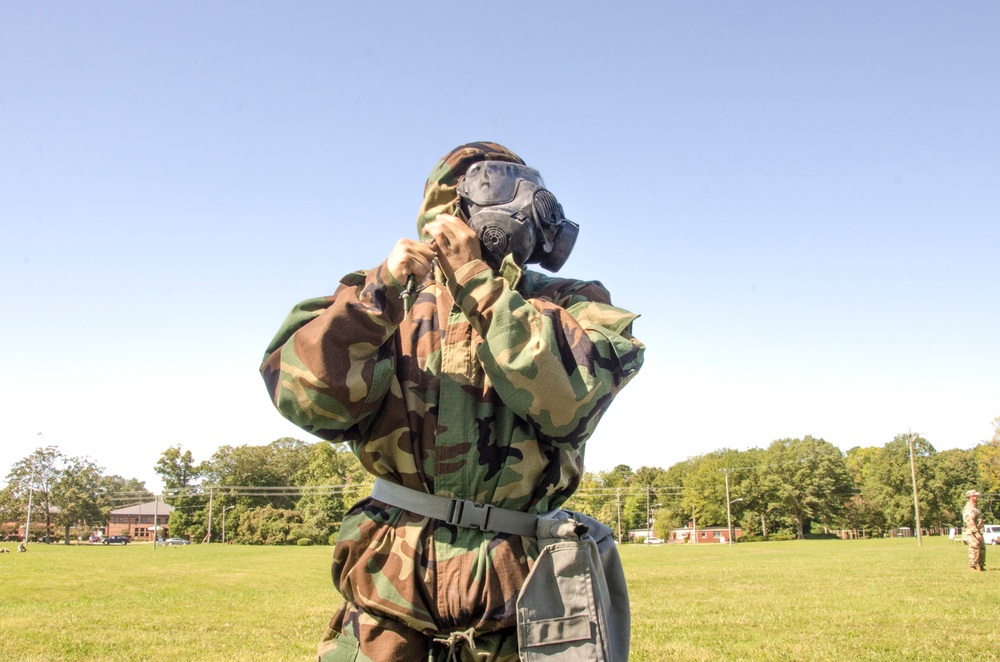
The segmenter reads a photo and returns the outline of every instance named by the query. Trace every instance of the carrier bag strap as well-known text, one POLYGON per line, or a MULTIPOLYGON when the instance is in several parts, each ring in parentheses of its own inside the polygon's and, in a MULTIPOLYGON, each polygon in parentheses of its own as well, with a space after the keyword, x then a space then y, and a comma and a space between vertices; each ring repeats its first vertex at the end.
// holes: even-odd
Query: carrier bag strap
POLYGON ((528 537, 535 537, 538 517, 528 513, 493 506, 472 501, 435 495, 405 487, 381 478, 376 478, 371 496, 376 500, 408 511, 418 515, 443 521, 456 526, 494 532, 513 534, 528 537))

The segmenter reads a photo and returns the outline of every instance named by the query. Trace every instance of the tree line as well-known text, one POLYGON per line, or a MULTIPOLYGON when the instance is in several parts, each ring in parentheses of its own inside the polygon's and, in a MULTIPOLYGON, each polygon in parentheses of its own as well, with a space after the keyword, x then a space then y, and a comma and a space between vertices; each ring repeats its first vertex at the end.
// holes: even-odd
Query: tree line
POLYGON ((152 499, 153 495, 139 479, 105 474, 105 468, 99 466, 90 458, 83 456, 66 456, 55 446, 50 445, 36 450, 13 465, 0 492, 0 534, 4 537, 16 535, 19 526, 28 521, 29 505, 31 525, 30 538, 41 539, 54 535, 55 531, 61 529, 67 541, 73 529, 76 535, 86 535, 92 528, 101 526, 107 522, 111 510, 130 504, 152 499))
MULTIPOLYGON (((676 463, 668 468, 618 466, 609 471, 587 472, 565 507, 592 515, 619 531, 622 542, 628 539, 627 531, 651 528, 657 537, 667 538, 671 529, 695 522, 699 527, 726 526, 730 517, 743 529, 744 539, 799 537, 845 530, 861 535, 882 535, 889 530, 915 526, 913 483, 915 477, 922 527, 935 531, 960 526, 966 490, 976 488, 985 494, 979 505, 993 522, 1000 514, 1000 422, 995 419, 993 439, 968 450, 938 451, 920 435, 901 434, 881 447, 855 447, 845 452, 819 437, 780 439, 763 448, 717 450, 676 463)), ((168 526, 170 534, 195 541, 220 540, 244 544, 327 544, 333 540, 347 509, 370 492, 373 480, 347 447, 283 438, 262 446, 221 446, 209 459, 199 462, 179 444, 165 449, 154 467, 163 484, 163 500, 174 508, 168 526)), ((52 526, 102 527, 112 509, 155 498, 140 480, 103 475, 103 469, 87 458, 65 457, 53 446, 37 450, 14 465, 0 494, 0 522, 25 521, 29 484, 34 486, 32 520, 49 532, 52 526)))
POLYGON ((919 501, 921 528, 939 532, 963 526, 961 514, 968 490, 977 489, 984 495, 978 504, 990 522, 1000 519, 1000 417, 994 421, 994 438, 968 450, 956 449, 939 452, 921 435, 900 434, 882 447, 855 447, 845 452, 825 440, 809 436, 776 440, 767 447, 745 450, 721 449, 679 462, 668 468, 642 467, 634 472, 626 464, 598 474, 588 474, 566 507, 589 513, 623 531, 651 528, 655 535, 665 539, 671 530, 695 522, 699 527, 728 526, 729 515, 740 526, 747 540, 778 536, 799 538, 838 531, 858 536, 881 536, 894 529, 915 528, 914 481, 919 501))
MULTIPOLYGON (((220 540, 228 519, 229 541, 248 544, 329 543, 348 507, 371 491, 373 481, 347 447, 283 438, 262 446, 222 446, 206 461, 196 462, 190 450, 174 444, 163 452, 153 468, 163 482, 162 500, 174 508, 168 523, 169 534, 197 541, 220 540)), ((106 526, 112 510, 153 500, 156 496, 139 479, 110 475, 90 458, 65 456, 55 445, 39 448, 13 465, 0 492, 0 537, 13 536, 27 520, 30 505, 31 539, 43 539, 63 528, 66 540, 106 526)))
POLYGON ((190 451, 176 444, 163 452, 154 469, 164 484, 164 500, 174 507, 168 525, 171 535, 180 535, 194 541, 220 540, 225 530, 227 541, 242 544, 327 544, 332 541, 347 510, 357 501, 370 493, 374 480, 345 445, 332 445, 327 442, 309 443, 291 438, 283 438, 262 446, 222 446, 207 460, 197 463, 190 451))

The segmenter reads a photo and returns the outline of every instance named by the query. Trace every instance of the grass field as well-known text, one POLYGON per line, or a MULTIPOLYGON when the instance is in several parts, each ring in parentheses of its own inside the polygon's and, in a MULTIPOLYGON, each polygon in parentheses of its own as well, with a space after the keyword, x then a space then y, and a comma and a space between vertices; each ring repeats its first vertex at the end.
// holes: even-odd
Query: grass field
MULTIPOLYGON (((935 536, 919 547, 913 539, 781 542, 738 545, 622 546, 621 551, 632 597, 632 660, 1000 660, 1000 570, 972 574, 966 567, 966 547, 935 536)), ((330 547, 250 547, 218 545, 156 548, 138 543, 126 547, 34 545, 27 554, 0 554, 0 660, 308 660, 338 600, 329 576, 330 547)), ((1000 561, 1000 550, 987 558, 987 565, 1000 561)))

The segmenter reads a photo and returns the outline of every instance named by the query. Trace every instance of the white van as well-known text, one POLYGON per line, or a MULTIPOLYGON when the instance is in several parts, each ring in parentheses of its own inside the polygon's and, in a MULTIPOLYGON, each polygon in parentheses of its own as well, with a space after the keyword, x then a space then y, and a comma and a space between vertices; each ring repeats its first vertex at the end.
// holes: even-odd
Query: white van
POLYGON ((1000 524, 994 524, 992 525, 985 525, 984 530, 984 544, 991 544, 995 545, 1000 544, 1000 524))

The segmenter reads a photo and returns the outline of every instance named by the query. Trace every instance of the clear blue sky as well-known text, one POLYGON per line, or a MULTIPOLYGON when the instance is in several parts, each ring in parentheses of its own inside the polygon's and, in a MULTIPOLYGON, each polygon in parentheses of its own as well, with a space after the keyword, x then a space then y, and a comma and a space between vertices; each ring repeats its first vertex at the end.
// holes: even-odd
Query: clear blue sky
POLYGON ((998 250, 1000 243, 1000 5, 995 3, 853 2, 446 3, 232 2, 65 3, 0 1, 0 336, 5 368, 0 387, 0 475, 40 443, 94 459, 109 471, 159 484, 151 467, 164 449, 179 442, 203 461, 221 444, 264 444, 285 435, 311 439, 273 411, 256 370, 264 348, 294 302, 333 291, 341 274, 380 263, 400 236, 412 236, 424 179, 437 159, 459 143, 491 139, 511 148, 538 168, 582 233, 563 275, 603 280, 618 304, 642 314, 633 330, 647 345, 646 366, 612 407, 588 448, 588 470, 670 464, 723 447, 743 449, 809 433, 842 447, 882 445, 912 428, 939 449, 969 448, 989 438, 1000 409, 998 250))

